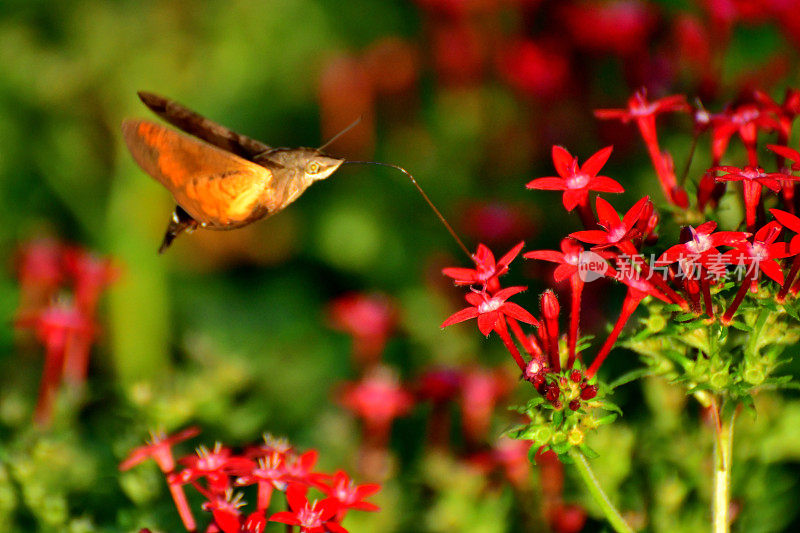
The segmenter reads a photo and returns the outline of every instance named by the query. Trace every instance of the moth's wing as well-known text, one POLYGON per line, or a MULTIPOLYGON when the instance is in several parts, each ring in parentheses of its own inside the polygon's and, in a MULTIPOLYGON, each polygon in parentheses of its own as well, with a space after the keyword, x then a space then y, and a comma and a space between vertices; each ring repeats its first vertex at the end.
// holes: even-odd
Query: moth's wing
POLYGON ((143 103, 155 113, 181 130, 205 141, 226 151, 231 152, 246 159, 251 160, 259 154, 269 151, 271 147, 259 141, 233 131, 189 109, 176 101, 149 92, 141 91, 137 93, 143 103))
POLYGON ((172 194, 177 204, 199 223, 214 227, 240 225, 253 219, 254 212, 260 208, 274 178, 271 170, 251 162, 204 142, 149 121, 141 120, 125 120, 121 126, 127 146, 141 168, 165 186, 172 194))

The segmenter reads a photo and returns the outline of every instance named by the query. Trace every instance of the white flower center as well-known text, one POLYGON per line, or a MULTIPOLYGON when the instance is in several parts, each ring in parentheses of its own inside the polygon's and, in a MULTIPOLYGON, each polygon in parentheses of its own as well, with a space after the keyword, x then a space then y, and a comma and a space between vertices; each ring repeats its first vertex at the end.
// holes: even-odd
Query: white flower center
POLYGON ((478 308, 479 312, 482 314, 497 310, 501 306, 503 302, 499 299, 495 298, 492 298, 480 304, 478 308))
POLYGON ((575 174, 566 179, 566 184, 569 189, 580 189, 584 188, 589 184, 590 178, 586 173, 582 172, 575 174))
POLYGON ((692 240, 686 243, 686 247, 690 252, 699 254, 711 248, 711 240, 709 235, 696 234, 692 240))

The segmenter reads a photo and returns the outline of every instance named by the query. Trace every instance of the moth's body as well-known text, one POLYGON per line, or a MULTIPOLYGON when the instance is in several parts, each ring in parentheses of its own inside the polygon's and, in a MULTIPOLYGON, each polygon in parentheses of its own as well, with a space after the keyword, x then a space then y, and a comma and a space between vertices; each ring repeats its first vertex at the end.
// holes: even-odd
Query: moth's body
POLYGON ((329 177, 345 161, 330 157, 313 148, 274 148, 234 132, 201 116, 174 102, 148 93, 139 93, 145 104, 171 123, 199 138, 194 138, 147 120, 125 120, 122 129, 128 147, 140 167, 166 187, 172 194, 177 205, 159 252, 163 252, 179 233, 199 227, 218 230, 236 229, 279 211, 295 200, 314 182, 329 177))

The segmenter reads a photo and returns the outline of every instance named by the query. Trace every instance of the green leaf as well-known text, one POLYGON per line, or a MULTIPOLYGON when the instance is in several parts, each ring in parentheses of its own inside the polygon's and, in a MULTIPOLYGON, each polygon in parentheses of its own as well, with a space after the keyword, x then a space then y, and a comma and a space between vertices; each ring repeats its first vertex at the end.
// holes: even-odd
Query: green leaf
POLYGON ((612 413, 596 420, 595 422, 597 426, 607 425, 612 423, 616 420, 618 416, 616 413, 612 413))
POLYGON ((631 382, 643 377, 652 376, 656 374, 649 368, 640 368, 628 372, 619 377, 607 386, 612 390, 620 386, 631 382))
POLYGON ((729 324, 729 326, 741 331, 745 332, 749 332, 753 329, 752 328, 741 322, 734 321, 729 324))
POLYGON ((585 443, 579 445, 579 450, 583 453, 586 458, 590 459, 594 459, 600 457, 600 455, 585 443))

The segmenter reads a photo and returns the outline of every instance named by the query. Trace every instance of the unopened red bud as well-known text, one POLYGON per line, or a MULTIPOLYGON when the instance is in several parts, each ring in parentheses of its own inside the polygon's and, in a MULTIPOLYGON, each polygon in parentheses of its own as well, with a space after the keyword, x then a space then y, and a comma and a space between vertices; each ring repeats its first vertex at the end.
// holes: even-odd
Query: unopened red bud
POLYGON ((554 400, 556 401, 551 401, 551 404, 557 409, 561 409, 562 407, 562 402, 558 400, 554 400))
POLYGON ((597 396, 598 389, 596 385, 588 385, 581 391, 580 395, 583 400, 588 400, 592 399, 597 396))
POLYGON ((569 402, 568 407, 573 411, 577 411, 580 407, 580 401, 576 399, 569 402))
POLYGON ((574 383, 578 383, 582 380, 582 376, 581 372, 577 370, 573 370, 570 374, 570 378, 574 383))
POLYGON ((560 391, 559 387, 555 384, 551 384, 547 390, 546 398, 550 401, 552 402, 558 399, 560 391))
POLYGON ((542 294, 541 303, 542 312, 545 319, 550 320, 555 320, 558 318, 560 311, 560 306, 556 296, 552 290, 547 290, 542 294))

